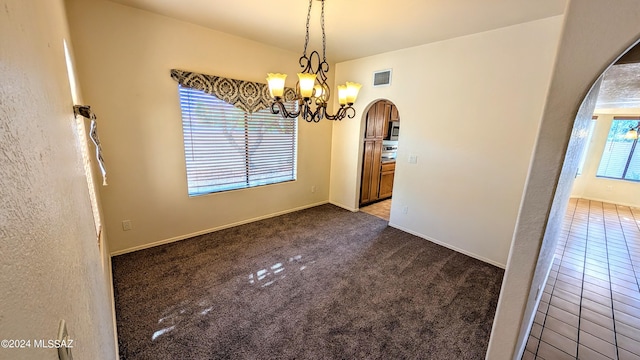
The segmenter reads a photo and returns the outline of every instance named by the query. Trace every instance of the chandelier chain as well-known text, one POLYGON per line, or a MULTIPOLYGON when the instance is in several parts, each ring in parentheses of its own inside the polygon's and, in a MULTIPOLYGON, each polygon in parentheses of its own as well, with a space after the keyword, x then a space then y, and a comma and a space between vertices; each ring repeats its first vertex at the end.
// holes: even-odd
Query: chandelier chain
POLYGON ((313 0, 310 0, 308 10, 306 22, 306 31, 304 47, 303 54, 306 58, 307 52, 307 48, 309 41, 310 18, 311 14, 312 4, 313 0))
POLYGON ((322 5, 321 6, 321 28, 322 32, 323 52, 323 61, 327 62, 326 61, 326 43, 325 26, 324 9, 325 1, 321 0, 322 5))

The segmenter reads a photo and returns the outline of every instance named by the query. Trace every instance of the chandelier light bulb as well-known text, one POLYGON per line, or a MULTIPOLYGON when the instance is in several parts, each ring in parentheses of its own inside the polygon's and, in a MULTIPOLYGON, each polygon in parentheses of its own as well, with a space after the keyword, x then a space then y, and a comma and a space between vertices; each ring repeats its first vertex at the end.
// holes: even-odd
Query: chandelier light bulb
POLYGON ((321 98, 323 95, 323 89, 321 85, 318 84, 314 86, 314 94, 313 96, 317 98, 321 98))

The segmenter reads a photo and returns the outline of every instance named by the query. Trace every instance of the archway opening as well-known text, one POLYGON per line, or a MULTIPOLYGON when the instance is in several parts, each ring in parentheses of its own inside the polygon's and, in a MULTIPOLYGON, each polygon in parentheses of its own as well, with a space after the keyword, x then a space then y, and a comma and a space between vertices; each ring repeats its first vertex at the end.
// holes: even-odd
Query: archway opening
POLYGON ((397 152, 400 135, 400 114, 395 104, 389 100, 381 99, 372 103, 363 117, 363 124, 361 128, 362 136, 362 146, 359 197, 358 203, 361 211, 380 217, 388 221, 390 216, 396 165, 397 152))
POLYGON ((542 284, 534 281, 530 291, 530 297, 535 294, 534 312, 528 323, 523 324, 519 352, 520 358, 553 357, 587 358, 593 356, 624 358, 636 350, 628 344, 640 343, 640 339, 636 335, 640 326, 640 248, 640 172, 640 149, 636 152, 637 134, 640 122, 640 52, 637 45, 609 67, 596 82, 584 100, 574 121, 572 135, 568 145, 558 186, 553 201, 551 218, 564 214, 564 220, 555 225, 549 220, 536 267, 536 276, 544 275, 542 284), (573 172, 574 176, 567 176, 567 172, 573 172))

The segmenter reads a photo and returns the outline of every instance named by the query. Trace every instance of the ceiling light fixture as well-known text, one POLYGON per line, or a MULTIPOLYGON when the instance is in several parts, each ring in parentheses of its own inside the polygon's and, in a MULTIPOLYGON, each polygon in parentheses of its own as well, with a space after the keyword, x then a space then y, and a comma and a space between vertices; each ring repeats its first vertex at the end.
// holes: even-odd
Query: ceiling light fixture
POLYGON ((338 86, 338 98, 340 107, 335 115, 329 114, 326 109, 330 98, 330 89, 328 85, 326 72, 330 71, 326 58, 326 40, 324 24, 324 6, 325 0, 319 0, 322 6, 321 15, 322 41, 322 62, 318 52, 314 50, 307 57, 307 48, 309 40, 309 25, 313 0, 310 0, 306 23, 306 34, 303 53, 299 60, 299 64, 303 69, 302 73, 298 73, 298 81, 296 85, 296 95, 294 99, 298 105, 296 111, 290 112, 285 108, 283 96, 286 74, 272 73, 267 74, 267 80, 270 94, 274 99, 271 105, 271 110, 274 115, 279 113, 285 118, 294 118, 301 116, 308 122, 318 122, 324 118, 331 120, 341 120, 346 117, 353 118, 356 113, 352 106, 356 100, 361 84, 350 82, 338 86))
POLYGON ((638 122, 638 123, 635 127, 631 127, 627 132, 624 137, 627 139, 634 140, 638 140, 638 132, 640 129, 640 122, 638 122))

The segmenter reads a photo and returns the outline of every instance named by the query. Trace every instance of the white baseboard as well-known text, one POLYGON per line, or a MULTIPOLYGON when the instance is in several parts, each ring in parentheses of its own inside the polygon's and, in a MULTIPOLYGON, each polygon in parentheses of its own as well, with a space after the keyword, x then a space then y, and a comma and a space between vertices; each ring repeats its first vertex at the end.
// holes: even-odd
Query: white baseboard
POLYGON ((215 227, 191 233, 178 236, 141 245, 121 250, 115 251, 110 253, 111 257, 128 253, 153 247, 170 243, 213 232, 241 225, 253 222, 278 216, 297 211, 302 210, 329 203, 328 200, 316 203, 310 204, 265 215, 236 222, 215 227))
MULTIPOLYGON (((517 355, 517 359, 521 359, 524 353, 526 346, 538 308, 551 271, 555 262, 556 256, 555 253, 547 270, 542 284, 536 298, 532 313, 529 320, 528 319, 525 335, 521 345, 516 354, 517 355)), ((533 289, 529 290, 533 292, 533 289)))
POLYGON ((352 212, 358 212, 359 210, 358 208, 354 208, 337 202, 331 201, 329 201, 329 203, 338 207, 348 210, 352 212))
POLYGON ((582 199, 586 200, 595 201, 612 204, 630 207, 635 208, 640 208, 640 205, 636 204, 627 203, 609 200, 597 198, 587 197, 584 196, 580 197, 575 196, 571 196, 571 198, 578 199, 576 200, 582 199))
POLYGON ((113 278, 112 265, 111 256, 109 256, 107 261, 108 269, 108 277, 109 281, 108 286, 110 298, 112 319, 114 334, 114 340, 116 359, 120 360, 119 353, 119 345, 118 340, 117 325, 115 305, 114 285, 113 278))
POLYGON ((446 243, 432 238, 423 234, 416 232, 393 223, 389 222, 389 226, 390 226, 408 233, 419 237, 452 250, 474 258, 484 262, 495 266, 500 268, 505 269, 506 265, 492 260, 457 247, 451 245, 446 243))

